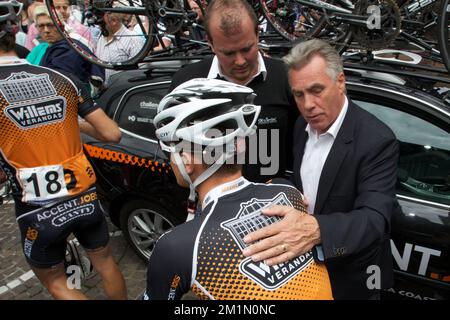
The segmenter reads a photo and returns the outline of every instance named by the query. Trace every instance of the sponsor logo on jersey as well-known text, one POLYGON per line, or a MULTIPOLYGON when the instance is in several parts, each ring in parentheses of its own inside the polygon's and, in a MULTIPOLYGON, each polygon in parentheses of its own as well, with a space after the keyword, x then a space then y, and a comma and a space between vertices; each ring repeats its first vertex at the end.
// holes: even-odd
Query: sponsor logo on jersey
POLYGON ((172 280, 168 297, 168 300, 174 300, 176 296, 176 291, 180 283, 181 277, 177 275, 175 275, 172 280))
POLYGON ((27 257, 30 258, 33 245, 38 236, 38 232, 36 229, 29 227, 28 227, 24 241, 24 252, 27 257))
POLYGON ((62 95, 54 98, 34 104, 17 106, 11 105, 4 109, 4 113, 19 127, 23 129, 27 129, 59 122, 65 119, 66 99, 62 95))
POLYGON ((269 290, 275 290, 287 282, 296 275, 305 269, 313 259, 312 254, 308 252, 303 255, 293 259, 287 262, 268 267, 264 262, 254 262, 249 258, 244 259, 239 266, 240 272, 248 276, 253 280, 269 290))
POLYGON ((30 258, 32 249, 34 243, 35 242, 30 240, 26 238, 25 237, 24 244, 24 253, 26 257, 30 258))
POLYGON ((26 235, 26 238, 32 241, 35 241, 37 239, 38 235, 38 231, 36 229, 29 227, 28 227, 26 235))
MULTIPOLYGON (((272 224, 280 220, 279 216, 267 216, 263 214, 261 210, 272 205, 285 205, 292 206, 285 193, 280 193, 271 199, 252 199, 249 201, 241 204, 241 208, 234 218, 228 220, 221 223, 221 227, 229 232, 241 250, 244 250, 247 245, 242 239, 251 232, 272 224)), ((269 266, 262 262, 253 262, 250 257, 244 259, 240 262, 239 271, 260 285, 267 290, 276 290, 307 267, 313 260, 311 251, 287 262, 273 266, 269 266)))
POLYGON ((274 124, 278 123, 278 119, 275 117, 266 117, 264 118, 259 118, 258 121, 258 125, 263 125, 274 124))

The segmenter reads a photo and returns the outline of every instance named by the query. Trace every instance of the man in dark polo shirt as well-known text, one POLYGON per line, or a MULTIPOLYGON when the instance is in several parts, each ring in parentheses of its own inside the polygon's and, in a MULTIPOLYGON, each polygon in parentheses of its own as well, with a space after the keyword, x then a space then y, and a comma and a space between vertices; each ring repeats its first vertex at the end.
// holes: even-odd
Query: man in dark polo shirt
POLYGON ((208 40, 215 55, 200 62, 188 65, 177 72, 173 78, 170 91, 182 83, 194 78, 209 78, 226 80, 238 84, 250 87, 257 95, 254 103, 262 106, 262 110, 257 123, 257 133, 248 139, 246 156, 243 173, 248 180, 255 182, 264 182, 274 177, 284 176, 286 169, 291 170, 292 162, 291 152, 292 148, 292 133, 294 121, 298 116, 298 111, 291 93, 285 69, 281 60, 263 57, 259 51, 258 20, 252 8, 247 1, 237 0, 213 0, 208 7, 205 22, 208 40))

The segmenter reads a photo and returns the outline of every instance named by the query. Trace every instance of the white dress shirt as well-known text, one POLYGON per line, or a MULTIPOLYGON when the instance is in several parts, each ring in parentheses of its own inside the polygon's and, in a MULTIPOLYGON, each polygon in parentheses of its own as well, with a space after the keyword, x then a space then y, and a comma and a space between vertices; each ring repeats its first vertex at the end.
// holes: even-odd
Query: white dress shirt
POLYGON ((316 201, 319 182, 323 167, 341 126, 348 108, 348 100, 346 96, 344 105, 335 121, 329 129, 324 133, 320 134, 308 124, 305 130, 308 134, 308 139, 305 147, 300 170, 300 176, 303 188, 303 193, 309 204, 307 209, 309 213, 313 215, 316 201))
MULTIPOLYGON (((97 57, 105 61, 112 62, 119 62, 127 60, 135 56, 142 48, 144 44, 144 40, 142 36, 140 36, 122 25, 120 29, 116 32, 112 38, 108 40, 105 36, 101 36, 98 41, 95 53, 97 57)), ((120 70, 105 69, 105 81, 108 83, 109 78, 114 74, 120 72, 120 70)))
MULTIPOLYGON (((222 73, 219 62, 217 56, 214 56, 207 78, 210 79, 215 79, 219 76, 225 79, 230 82, 234 82, 222 73)), ((262 73, 264 81, 266 79, 267 75, 267 70, 262 56, 258 51, 258 70, 256 74, 244 84, 246 85, 249 83, 260 74, 262 73)))

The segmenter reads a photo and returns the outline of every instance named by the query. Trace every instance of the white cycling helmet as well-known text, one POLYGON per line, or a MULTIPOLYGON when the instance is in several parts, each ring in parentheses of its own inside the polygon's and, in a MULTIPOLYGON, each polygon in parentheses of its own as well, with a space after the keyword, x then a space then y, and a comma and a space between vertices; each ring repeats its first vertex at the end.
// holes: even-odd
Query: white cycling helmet
POLYGON ((163 146, 168 147, 182 140, 205 146, 219 146, 228 144, 238 137, 244 137, 249 135, 253 132, 261 107, 253 104, 255 96, 251 88, 220 80, 197 78, 184 83, 177 87, 160 101, 157 115, 154 120, 156 135, 163 146), (207 133, 213 129, 224 131, 222 136, 212 137, 207 133))
POLYGON ((232 157, 239 151, 236 145, 239 141, 253 133, 256 128, 256 122, 262 107, 252 103, 256 96, 251 88, 221 80, 198 78, 185 82, 177 87, 160 101, 158 108, 158 113, 154 119, 154 124, 156 128, 156 134, 163 149, 172 153, 183 177, 190 185, 191 192, 189 199, 194 202, 195 196, 195 188, 201 183, 208 178, 224 164, 228 158, 232 157), (180 156, 182 141, 205 147, 216 147, 225 146, 222 153, 217 156, 217 160, 193 182, 190 180, 180 156))

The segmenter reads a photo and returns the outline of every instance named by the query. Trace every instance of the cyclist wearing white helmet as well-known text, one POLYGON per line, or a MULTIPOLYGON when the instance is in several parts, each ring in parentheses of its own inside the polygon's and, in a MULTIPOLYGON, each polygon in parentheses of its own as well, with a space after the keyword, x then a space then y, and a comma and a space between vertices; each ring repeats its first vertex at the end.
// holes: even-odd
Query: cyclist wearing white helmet
MULTIPOLYGON (((171 153, 171 162, 178 184, 191 187, 191 200, 196 189, 201 206, 201 215, 163 235, 158 241, 150 258, 147 279, 147 289, 143 299, 179 299, 190 290, 201 299, 331 299, 332 295, 327 271, 324 265, 316 263, 311 252, 292 258, 287 264, 270 267, 262 263, 255 263, 241 254, 247 245, 242 240, 249 232, 278 221, 279 217, 263 215, 261 210, 268 206, 279 204, 290 205, 305 212, 301 194, 292 186, 285 184, 263 184, 251 183, 243 177, 239 157, 245 150, 244 138, 253 132, 261 107, 252 103, 256 94, 249 88, 220 80, 208 79, 193 79, 179 86, 161 100, 154 122, 157 135, 163 148, 171 153)), ((287 244, 278 248, 286 252, 287 244)))

